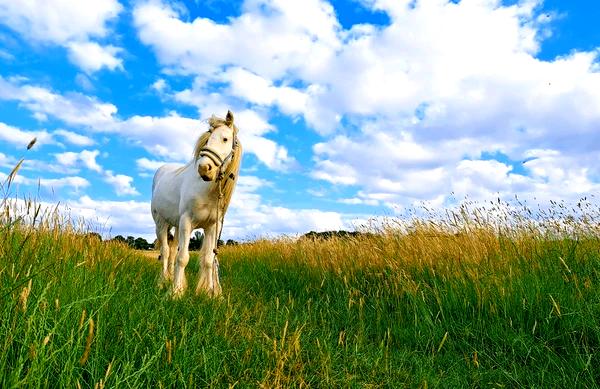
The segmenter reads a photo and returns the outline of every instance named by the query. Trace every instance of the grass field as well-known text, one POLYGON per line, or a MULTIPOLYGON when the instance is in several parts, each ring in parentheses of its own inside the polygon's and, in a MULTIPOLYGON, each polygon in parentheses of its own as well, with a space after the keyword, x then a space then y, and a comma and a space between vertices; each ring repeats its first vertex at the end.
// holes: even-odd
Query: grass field
MULTIPOLYGON (((157 285, 160 263, 121 245, 102 242, 44 222, 24 223, 22 218, 8 217, 0 227, 0 387, 45 386, 85 388, 122 387, 595 387, 600 380, 598 349, 600 342, 600 245, 596 220, 587 213, 575 217, 553 214, 544 215, 535 223, 511 216, 504 229, 496 226, 497 212, 480 210, 475 213, 453 213, 444 221, 412 221, 408 227, 392 226, 375 235, 323 241, 262 241, 221 249, 222 300, 214 300, 188 292, 181 300, 172 301, 157 285)), ((195 281, 198 269, 193 257, 187 275, 191 285, 195 281)))

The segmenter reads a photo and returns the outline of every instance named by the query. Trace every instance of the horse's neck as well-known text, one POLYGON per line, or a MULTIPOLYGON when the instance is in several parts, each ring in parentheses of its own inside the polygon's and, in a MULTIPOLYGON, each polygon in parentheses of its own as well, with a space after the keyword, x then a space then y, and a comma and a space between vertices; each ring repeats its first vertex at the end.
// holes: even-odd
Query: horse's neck
MULTIPOLYGON (((194 196, 203 195, 212 201, 218 201, 219 198, 224 190, 224 180, 215 180, 213 181, 202 181, 204 187, 201 193, 194 194, 190 193, 188 195, 194 196)), ((199 176, 196 171, 195 165, 195 161, 193 159, 181 168, 181 173, 185 174, 188 178, 193 176, 193 179, 202 180, 199 176)))
POLYGON ((220 194, 220 190, 221 182, 219 181, 209 181, 211 182, 206 182, 207 186, 207 195, 212 199, 214 198, 215 200, 219 198, 220 194))
MULTIPOLYGON (((218 199, 220 192, 221 181, 215 181, 202 181, 206 188, 203 192, 211 199, 218 199)), ((196 174, 194 160, 184 167, 189 170, 189 174, 196 179, 201 180, 201 178, 196 174)))

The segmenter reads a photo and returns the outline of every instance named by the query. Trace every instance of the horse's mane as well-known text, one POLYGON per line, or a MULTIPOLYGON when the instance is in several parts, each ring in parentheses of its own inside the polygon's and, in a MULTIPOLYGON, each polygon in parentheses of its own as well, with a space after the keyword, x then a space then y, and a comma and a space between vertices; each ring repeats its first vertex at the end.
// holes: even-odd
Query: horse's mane
MULTIPOLYGON (((231 160, 223 173, 225 184, 222 189, 223 197, 222 210, 223 214, 226 212, 232 196, 238 176, 242 157, 242 146, 237 135, 238 133, 238 128, 233 124, 233 129, 237 139, 238 139, 234 147, 234 153, 231 160), (233 173, 233 178, 228 178, 232 175, 233 173)), ((194 161, 198 160, 202 148, 206 145, 213 130, 223 125, 228 125, 225 119, 219 118, 213 115, 208 121, 210 129, 200 136, 196 143, 193 154, 194 161)))

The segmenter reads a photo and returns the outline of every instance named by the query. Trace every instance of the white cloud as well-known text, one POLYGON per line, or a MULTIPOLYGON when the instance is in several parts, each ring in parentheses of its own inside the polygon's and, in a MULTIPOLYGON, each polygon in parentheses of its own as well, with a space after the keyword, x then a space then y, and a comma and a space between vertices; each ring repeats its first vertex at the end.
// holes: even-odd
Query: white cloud
MULTIPOLYGON (((21 166, 19 172, 23 172, 27 171, 36 174, 40 174, 40 172, 46 172, 55 173, 63 175, 73 175, 79 173, 79 169, 73 168, 67 164, 57 164, 42 160, 29 157, 28 154, 20 154, 25 157, 21 166)), ((16 166, 19 160, 13 155, 7 155, 0 152, 0 167, 4 168, 8 168, 9 171, 16 166)), ((25 147, 21 148, 25 151, 25 147)))
MULTIPOLYGON (((294 235, 312 230, 320 231, 350 228, 354 216, 341 214, 336 212, 327 212, 316 209, 300 209, 272 206, 264 202, 259 192, 262 188, 274 186, 270 181, 255 176, 241 175, 238 179, 237 187, 226 215, 223 234, 223 239, 249 239, 261 237, 270 237, 286 234, 294 235)), ((100 224, 112 229, 113 234, 133 234, 144 237, 150 241, 154 240, 154 224, 151 217, 149 203, 126 201, 98 201, 84 196, 77 202, 69 202, 69 207, 75 210, 76 214, 84 217, 89 220, 98 220, 100 224)))
MULTIPOLYGON (((229 84, 226 91, 229 95, 257 105, 276 106, 284 113, 292 115, 303 114, 309 121, 325 125, 325 119, 334 124, 340 119, 336 113, 332 113, 333 121, 315 114, 317 102, 312 102, 314 95, 325 93, 327 85, 321 85, 319 73, 327 70, 336 53, 342 46, 343 36, 333 8, 327 1, 313 0, 300 2, 251 0, 243 2, 243 15, 230 19, 229 24, 219 24, 207 18, 198 18, 190 22, 181 20, 184 15, 167 4, 157 1, 139 2, 133 11, 134 21, 141 41, 153 48, 160 62, 171 72, 197 75, 196 93, 179 93, 179 100, 201 106, 212 100, 215 96, 204 88, 209 81, 229 84), (309 86, 302 88, 291 85, 296 79, 309 86)), ((319 112, 325 112, 326 108, 320 107, 319 112)))
POLYGON ((219 24, 207 18, 198 18, 189 23, 182 21, 177 11, 166 4, 156 1, 138 3, 133 12, 134 20, 141 41, 153 47, 160 61, 165 65, 177 71, 190 74, 217 75, 222 64, 238 64, 261 76, 265 76, 271 79, 281 77, 291 68, 307 68, 317 71, 320 64, 326 60, 331 52, 331 48, 339 47, 339 40, 335 33, 339 26, 332 7, 329 3, 317 0, 310 0, 301 2, 279 1, 246 1, 243 5, 243 13, 240 17, 232 18, 230 24, 219 24))
POLYGON ((275 105, 284 113, 289 115, 300 114, 305 111, 308 97, 305 93, 289 86, 275 86, 268 80, 244 69, 235 67, 230 69, 223 74, 223 79, 229 83, 229 93, 233 96, 238 97, 255 104, 268 106, 275 105))
POLYGON ((95 200, 88 196, 83 196, 78 199, 65 202, 62 211, 67 213, 75 219, 82 218, 87 223, 97 227, 105 236, 109 235, 113 237, 120 234, 124 235, 143 236, 151 242, 155 239, 153 232, 154 230, 154 223, 151 216, 150 209, 150 202, 131 201, 124 201, 95 200))
MULTIPOLYGON (((221 24, 202 17, 188 21, 169 6, 156 1, 137 4, 133 17, 141 40, 152 48, 167 70, 197 76, 193 88, 177 93, 176 99, 204 108, 217 98, 221 102, 236 98, 258 111, 271 107, 291 116, 301 115, 325 140, 316 145, 312 177, 338 185, 353 185, 362 195, 353 197, 362 201, 381 201, 391 206, 425 200, 439 202, 440 196, 449 196, 452 191, 490 193, 498 190, 533 191, 552 190, 561 183, 543 184, 552 177, 569 177, 581 188, 591 189, 599 174, 585 163, 596 163, 598 124, 600 120, 600 74, 597 63, 598 51, 573 53, 550 61, 536 58, 542 40, 550 34, 553 13, 539 14, 540 1, 525 1, 507 6, 498 1, 362 1, 365 6, 386 12, 390 18, 389 26, 356 25, 347 30, 341 28, 330 5, 321 1, 295 2, 244 1, 241 15, 221 24), (564 158, 524 163, 525 175, 504 171, 503 162, 471 161, 499 153, 514 161, 524 160, 529 149, 555 149, 564 158), (211 83, 225 83, 220 95, 208 87, 211 83), (506 181, 503 185, 487 176, 494 174, 506 181)), ((251 138, 247 143, 272 167, 279 145, 251 138)))
POLYGON ((121 60, 115 57, 119 50, 112 46, 101 47, 98 43, 90 41, 91 38, 106 38, 110 30, 107 25, 116 18, 123 8, 117 0, 99 0, 92 2, 75 2, 67 0, 24 0, 20 1, 0 0, 0 22, 22 35, 25 40, 29 42, 48 44, 54 44, 66 47, 70 50, 70 57, 74 63, 90 73, 105 66, 112 70, 121 66, 121 60))
POLYGON ((110 170, 105 170, 96 160, 96 159, 100 153, 99 150, 84 150, 80 152, 66 152, 55 154, 55 158, 58 163, 68 168, 76 168, 78 165, 84 167, 99 174, 105 182, 109 184, 115 189, 115 193, 119 196, 134 195, 140 195, 133 185, 133 178, 129 176, 121 174, 116 174, 110 170))
POLYGON ((62 165, 67 167, 71 167, 75 165, 78 160, 79 155, 77 154, 79 153, 71 152, 65 152, 63 153, 55 154, 55 158, 58 163, 62 165))
POLYGON ((288 154, 287 148, 266 137, 267 134, 276 130, 274 126, 269 123, 264 114, 258 109, 236 109, 236 104, 228 98, 218 94, 208 92, 200 77, 196 77, 192 88, 175 93, 173 97, 178 101, 196 106, 201 118, 207 118, 216 113, 223 116, 228 109, 233 109, 235 117, 235 124, 240 130, 239 136, 245 152, 256 155, 257 159, 269 168, 274 170, 285 171, 296 165, 295 159, 288 154))
POLYGON ((97 150, 89 151, 91 150, 84 150, 80 152, 66 152, 54 154, 56 161, 60 164, 67 167, 74 167, 79 164, 88 169, 94 171, 98 173, 102 173, 104 169, 96 162, 96 157, 101 153, 97 150))
POLYGON ((108 170, 104 172, 104 180, 108 183, 113 186, 118 196, 135 195, 141 194, 133 187, 133 178, 129 176, 121 174, 114 174, 112 171, 108 170))
POLYGON ((23 83, 23 79, 14 78, 6 79, 0 76, 0 100, 16 101, 34 113, 39 118, 48 115, 56 118, 70 125, 81 126, 93 131, 104 132, 115 131, 117 120, 115 116, 118 109, 112 104, 99 102, 96 98, 77 93, 72 93, 65 95, 55 93, 45 88, 23 83))
POLYGON ((147 158, 140 158, 136 160, 136 164, 139 170, 146 171, 155 171, 167 162, 163 161, 151 160, 147 158))
POLYGON ((327 160, 316 162, 315 170, 311 174, 313 178, 324 180, 334 184, 353 185, 358 183, 358 174, 352 166, 348 164, 333 163, 327 160))
POLYGON ((596 155, 590 160, 582 162, 579 158, 565 157, 558 152, 544 155, 524 163, 524 167, 529 172, 527 176, 514 173, 511 167, 497 161, 461 161, 457 166, 452 182, 452 189, 459 198, 468 197, 477 200, 488 200, 498 196, 506 200, 511 199, 516 195, 522 200, 544 204, 548 204, 550 200, 562 200, 574 202, 587 195, 597 193, 600 189, 600 185, 590 179, 590 169, 585 166, 600 160, 596 155))
POLYGON ((14 145, 25 150, 26 146, 35 138, 37 138, 36 143, 37 147, 46 143, 53 143, 52 135, 45 131, 26 131, 0 122, 0 140, 14 145))
MULTIPOLYGON (((334 212, 326 212, 315 209, 296 209, 281 207, 273 207, 262 202, 261 196, 256 193, 260 188, 272 185, 269 181, 253 176, 241 176, 233 200, 225 217, 223 239, 249 239, 261 237, 271 237, 283 234, 295 235, 313 230, 320 231, 350 228, 355 217, 334 212)), ((69 220, 78 224, 83 220, 83 225, 100 232, 105 236, 127 235, 140 236, 151 242, 155 239, 154 224, 150 210, 150 202, 136 201, 96 200, 86 194, 77 199, 62 201, 59 205, 58 211, 69 220)), ((42 203, 43 209, 53 209, 54 204, 42 203)), ((0 172, 0 180, 5 177, 0 172)), ((71 178, 72 183, 77 181, 71 178)))
MULTIPOLYGON (((100 102, 94 98, 80 94, 61 95, 44 88, 28 85, 22 85, 20 80, 4 79, 0 76, 0 99, 20 101, 24 106, 37 114, 50 115, 59 119, 70 125, 78 125, 95 132, 104 132, 117 133, 132 140, 153 154, 165 158, 181 161, 188 160, 191 156, 195 141, 206 128, 207 124, 195 119, 186 118, 173 113, 163 117, 141 116, 136 115, 124 120, 117 118, 117 108, 112 104, 100 102)), ((249 110, 240 110, 236 114, 236 124, 241 128, 239 136, 246 152, 255 154, 257 158, 271 169, 284 170, 295 164, 295 160, 289 156, 286 148, 269 139, 263 135, 275 129, 256 112, 249 110)), ((203 116, 208 117, 216 112, 227 112, 227 106, 218 108, 203 107, 207 113, 203 116)), ((57 134, 68 136, 63 130, 57 134)), ((84 139, 76 139, 81 143, 84 139)), ((71 134, 70 139, 74 139, 71 134)))
POLYGON ((117 0, 99 0, 92 2, 74 2, 66 0, 24 0, 20 1, 2 0, 0 4, 0 20, 14 30, 20 33, 29 39, 42 42, 63 43, 76 39, 86 38, 90 36, 103 37, 108 33, 106 23, 117 16, 122 11, 122 7, 117 0))
POLYGON ((70 131, 62 129, 53 131, 53 135, 57 135, 63 138, 67 142, 73 145, 80 146, 90 146, 95 144, 95 141, 91 138, 87 136, 83 135, 70 131))
MULTIPOLYGON (((5 79, 0 76, 0 100, 16 100, 39 117, 51 116, 73 126, 80 126, 89 131, 116 134, 130 140, 156 156, 178 161, 186 161, 190 159, 195 141, 207 128, 207 124, 200 120, 183 117, 174 112, 162 117, 136 115, 124 120, 117 117, 117 107, 112 104, 99 101, 96 98, 77 93, 62 95, 41 87, 24 84, 22 79, 5 79)), ((245 153, 255 154, 257 159, 273 170, 285 170, 296 164, 295 159, 289 155, 286 148, 264 136, 276 129, 254 110, 241 109, 235 112, 236 123, 240 129, 240 137, 245 153)), ((224 116, 230 106, 224 105, 203 105, 200 111, 202 117, 207 118, 213 114, 224 116)), ((196 95, 192 89, 177 93, 176 98, 184 100, 188 99, 193 100, 196 95)), ((79 143, 86 141, 82 138, 76 139, 62 130, 55 132, 79 143)))
MULTIPOLYGON (((343 219, 343 215, 333 212, 325 212, 314 209, 291 209, 280 207, 267 207, 263 205, 256 209, 238 209, 230 208, 225 218, 225 224, 222 238, 227 239, 247 239, 278 236, 283 234, 294 235, 314 230, 318 231, 335 230, 350 227, 350 222, 343 219), (245 220, 240 220, 239 216, 244 216, 245 220)), ((127 235, 142 236, 151 242, 155 239, 154 230, 154 223, 151 216, 149 202, 125 201, 107 201, 95 200, 87 196, 83 196, 79 200, 66 202, 65 207, 69 210, 70 215, 82 218, 87 222, 100 226, 105 233, 109 229, 111 237, 118 234, 127 235)))
POLYGON ((546 27, 540 24, 530 1, 504 8, 499 2, 417 2, 414 8, 406 2, 381 2, 373 3, 391 14, 391 26, 375 29, 365 29, 348 38, 343 48, 317 81, 328 85, 321 94, 311 94, 306 119, 325 135, 334 129, 336 114, 348 117, 358 129, 348 136, 336 135, 315 146, 316 163, 311 176, 337 184, 356 185, 365 199, 384 198, 388 205, 407 205, 419 200, 434 200, 441 205, 440 198, 468 196, 482 199, 500 194, 504 197, 575 198, 597 190, 598 171, 588 168, 597 165, 598 143, 594 142, 600 121, 600 75, 595 64, 598 52, 576 53, 550 61, 535 58, 546 27), (524 173, 516 174, 512 167, 500 161, 477 160, 486 152, 494 156, 498 151, 516 162, 531 157, 531 148, 548 148, 562 158, 541 157, 523 164, 524 173))
POLYGON ((122 134, 131 139, 155 156, 180 161, 186 161, 191 159, 194 145, 199 136, 207 129, 207 124, 201 122, 200 120, 183 117, 175 113, 171 113, 167 116, 162 117, 142 116, 134 116, 121 123, 122 134))
MULTIPOLYGON (((255 155, 257 159, 269 168, 274 170, 285 171, 296 165, 295 159, 289 155, 286 147, 278 144, 276 142, 265 137, 269 132, 273 132, 275 129, 257 110, 243 109, 235 110, 235 123, 240 130, 239 136, 245 153, 250 153, 255 155)), ((176 100, 196 106, 199 110, 200 116, 207 118, 216 112, 226 112, 232 105, 224 102, 222 97, 212 94, 208 94, 201 83, 196 80, 192 89, 177 92, 174 96, 176 100)))
POLYGON ((287 148, 279 145, 275 142, 266 138, 252 135, 246 135, 240 134, 241 141, 246 150, 254 154, 257 158, 261 162, 271 169, 276 170, 285 171, 295 164, 294 158, 288 155, 287 148))
POLYGON ((343 198, 338 200, 340 203, 352 205, 366 205, 375 206, 379 205, 379 201, 375 199, 366 199, 359 197, 354 197, 350 198, 343 198))
POLYGON ((89 42, 71 42, 67 45, 69 52, 69 59, 87 73, 92 73, 97 71, 104 67, 110 70, 120 69, 123 70, 122 59, 116 57, 123 50, 112 45, 102 46, 97 43, 87 41, 89 42))
MULTIPOLYGON (((43 187, 53 188, 72 187, 77 191, 81 188, 88 187, 90 185, 89 181, 84 178, 80 177, 63 177, 59 178, 51 179, 45 178, 41 178, 38 180, 39 184, 43 187)), ((37 184, 34 180, 33 185, 37 184)), ((28 184, 31 185, 31 183, 28 184)))
POLYGON ((151 86, 151 88, 160 93, 164 92, 168 87, 167 83, 166 82, 163 78, 159 78, 161 79, 157 79, 151 86))
MULTIPOLYGON (((279 113, 302 118, 323 138, 313 148, 313 163, 307 175, 333 186, 350 186, 357 192, 337 201, 348 204, 402 207, 424 200, 439 207, 447 203, 451 196, 483 199, 497 194, 509 198, 515 194, 541 198, 572 198, 598 190, 599 170, 600 76, 597 51, 572 53, 553 60, 535 58, 550 27, 534 8, 539 1, 521 1, 508 7, 498 0, 472 1, 363 0, 362 4, 386 12, 390 18, 389 26, 357 25, 346 31, 340 25, 330 4, 315 0, 303 2, 247 0, 240 15, 220 24, 206 18, 191 19, 164 1, 135 2, 133 16, 140 40, 154 50, 166 76, 181 73, 195 77, 191 87, 173 93, 165 79, 158 79, 151 88, 174 100, 195 106, 203 119, 233 107, 245 150, 271 169, 284 171, 297 163, 286 146, 268 138, 276 129, 269 116, 279 113)), ((15 100, 41 120, 55 118, 90 131, 117 134, 151 153, 148 158, 137 159, 139 169, 153 170, 160 160, 188 161, 194 141, 207 124, 173 113, 160 117, 138 115, 119 119, 116 106, 79 94, 61 95, 23 80, 0 79, 0 99, 15 100)), ((347 216, 308 209, 282 208, 262 201, 256 182, 241 182, 232 207, 231 230, 236 236, 306 229, 347 223, 347 216)), ((111 173, 112 184, 123 193, 133 190, 131 177, 111 173)), ((72 34, 59 43, 90 42, 106 33, 87 32, 83 35, 72 34)), ((108 60, 90 62, 89 71, 103 63, 110 68, 108 60)))
POLYGON ((317 209, 293 208, 274 206, 264 202, 259 192, 261 188, 275 185, 266 180, 253 176, 241 175, 225 218, 223 234, 224 238, 243 239, 251 239, 263 237, 271 237, 284 234, 293 235, 313 230, 320 231, 349 228, 354 217, 336 212, 328 212, 317 209))
POLYGON ((101 173, 104 169, 96 162, 96 158, 99 154, 99 150, 88 151, 90 150, 84 150, 79 153, 79 159, 81 160, 85 167, 93 171, 101 173))
MULTIPOLYGON (((52 190, 59 189, 67 187, 75 190, 75 192, 79 192, 80 189, 88 187, 90 185, 89 181, 82 177, 72 176, 57 178, 39 178, 35 179, 23 176, 24 175, 17 174, 14 179, 14 184, 20 184, 30 186, 38 186, 52 190)), ((8 175, 0 171, 0 182, 5 182, 8 176, 8 175)))
POLYGON ((11 169, 16 165, 17 161, 12 157, 0 152, 0 167, 6 168, 10 168, 11 169))

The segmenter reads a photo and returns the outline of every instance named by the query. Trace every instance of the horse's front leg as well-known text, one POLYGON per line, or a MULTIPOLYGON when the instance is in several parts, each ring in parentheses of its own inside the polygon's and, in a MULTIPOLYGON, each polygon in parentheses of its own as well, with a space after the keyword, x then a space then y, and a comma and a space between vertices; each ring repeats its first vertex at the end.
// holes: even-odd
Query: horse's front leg
POLYGON ((187 286, 185 275, 185 268, 189 261, 189 251, 188 249, 191 231, 191 223, 189 217, 186 215, 182 215, 180 219, 178 235, 179 235, 178 250, 176 259, 175 274, 173 288, 173 297, 178 297, 182 295, 187 286))
POLYGON ((213 250, 215 247, 215 242, 217 230, 217 225, 214 224, 204 229, 205 236, 202 248, 199 256, 200 266, 199 278, 195 294, 206 293, 210 296, 217 296, 221 294, 221 290, 217 267, 215 266, 214 261, 215 256, 213 250))

